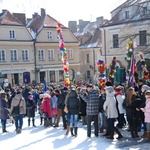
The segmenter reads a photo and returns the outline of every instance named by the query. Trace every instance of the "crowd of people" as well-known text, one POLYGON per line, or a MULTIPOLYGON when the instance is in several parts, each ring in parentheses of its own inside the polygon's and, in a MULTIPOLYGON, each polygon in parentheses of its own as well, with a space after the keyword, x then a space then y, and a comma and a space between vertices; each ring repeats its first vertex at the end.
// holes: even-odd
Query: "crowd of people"
POLYGON ((94 130, 94 134, 97 138, 101 134, 110 140, 115 138, 114 134, 117 133, 117 140, 121 139, 124 135, 122 133, 120 129, 126 127, 128 127, 127 131, 131 133, 132 138, 148 138, 150 141, 150 87, 143 79, 139 79, 138 83, 134 85, 134 87, 127 87, 120 85, 115 86, 110 82, 106 82, 105 87, 101 89, 98 85, 89 83, 83 85, 77 86, 71 86, 67 87, 64 85, 48 85, 46 91, 44 91, 44 87, 42 83, 36 86, 27 85, 25 86, 15 86, 11 88, 3 89, 1 86, 0 93, 0 116, 2 129, 2 133, 7 133, 7 119, 11 119, 12 123, 14 124, 16 133, 18 134, 22 132, 24 118, 27 116, 28 126, 36 127, 35 120, 35 113, 38 112, 40 121, 39 125, 43 125, 46 129, 48 127, 52 127, 56 128, 59 127, 61 118, 62 118, 63 129, 66 130, 64 135, 72 134, 70 135, 76 138, 78 134, 79 120, 81 120, 83 126, 87 124, 87 137, 90 138, 92 133, 91 130, 93 124, 94 130), (12 112, 15 106, 20 105, 20 111, 19 115, 15 116, 12 115, 12 112), (139 137, 138 132, 143 132, 142 137, 139 137))

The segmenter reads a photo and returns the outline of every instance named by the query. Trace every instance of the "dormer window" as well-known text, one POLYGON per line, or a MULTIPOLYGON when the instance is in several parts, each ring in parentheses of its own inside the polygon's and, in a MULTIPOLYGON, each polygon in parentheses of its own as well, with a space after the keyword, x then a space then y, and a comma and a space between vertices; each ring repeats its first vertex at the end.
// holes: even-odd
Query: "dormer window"
POLYGON ((147 7, 143 7, 143 15, 147 15, 147 7))
POLYGON ((50 31, 47 32, 47 37, 48 39, 52 39, 53 37, 52 36, 52 32, 50 31))
POLYGON ((68 59, 73 59, 73 51, 74 50, 70 49, 68 51, 68 59))
POLYGON ((11 39, 15 39, 15 31, 14 30, 10 30, 9 33, 10 40, 11 39))
POLYGON ((125 14, 126 19, 129 19, 129 11, 126 11, 125 14))

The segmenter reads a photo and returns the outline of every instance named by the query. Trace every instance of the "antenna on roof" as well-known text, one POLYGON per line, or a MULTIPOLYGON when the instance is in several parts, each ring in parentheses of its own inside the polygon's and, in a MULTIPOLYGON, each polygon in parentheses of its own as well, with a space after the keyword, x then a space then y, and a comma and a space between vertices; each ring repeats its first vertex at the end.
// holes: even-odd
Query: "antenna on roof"
POLYGON ((92 23, 92 13, 91 16, 90 20, 92 23))

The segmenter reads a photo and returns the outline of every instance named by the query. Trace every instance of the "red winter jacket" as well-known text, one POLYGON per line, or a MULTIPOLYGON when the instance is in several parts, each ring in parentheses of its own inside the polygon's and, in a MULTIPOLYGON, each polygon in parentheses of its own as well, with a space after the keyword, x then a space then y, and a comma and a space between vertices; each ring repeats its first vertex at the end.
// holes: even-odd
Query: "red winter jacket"
POLYGON ((49 118, 52 118, 52 113, 51 102, 49 97, 47 97, 43 98, 43 99, 41 107, 42 111, 47 114, 49 118))

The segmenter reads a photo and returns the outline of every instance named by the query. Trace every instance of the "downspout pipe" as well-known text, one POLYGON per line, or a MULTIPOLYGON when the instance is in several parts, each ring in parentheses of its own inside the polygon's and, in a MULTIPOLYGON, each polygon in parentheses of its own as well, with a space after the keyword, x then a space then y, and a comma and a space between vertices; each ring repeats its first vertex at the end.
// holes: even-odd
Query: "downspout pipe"
POLYGON ((34 65, 35 79, 35 86, 37 83, 37 68, 36 55, 36 45, 35 47, 36 41, 36 37, 34 40, 34 65))
POLYGON ((104 50, 105 62, 107 65, 107 58, 106 55, 107 57, 106 48, 106 31, 103 27, 104 33, 104 50))

